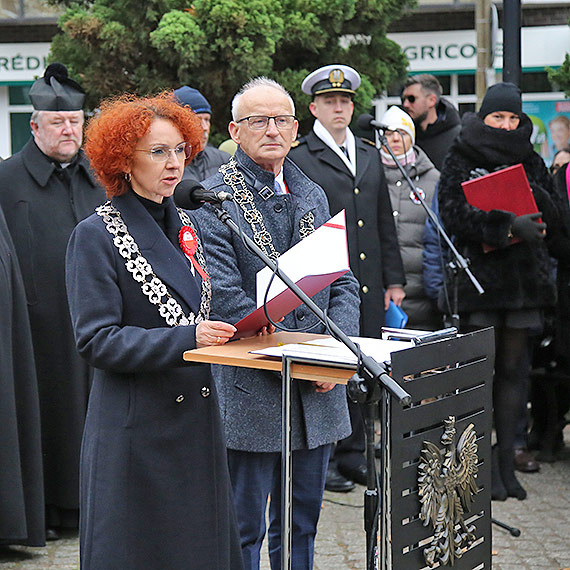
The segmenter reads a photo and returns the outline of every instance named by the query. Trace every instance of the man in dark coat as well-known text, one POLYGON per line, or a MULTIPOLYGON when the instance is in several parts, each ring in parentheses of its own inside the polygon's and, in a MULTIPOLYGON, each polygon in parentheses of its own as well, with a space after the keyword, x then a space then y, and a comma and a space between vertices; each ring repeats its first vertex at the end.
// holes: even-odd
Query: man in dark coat
POLYGON ((0 321, 0 417, 2 421, 2 443, 0 447, 0 544, 20 544, 30 546, 43 546, 45 542, 44 504, 38 391, 28 314, 22 278, 12 242, 4 217, 0 207, 0 313, 2 317, 0 321))
POLYGON ((461 130, 461 121, 458 112, 451 103, 442 97, 442 88, 440 82, 431 74, 422 74, 409 77, 405 83, 401 99, 403 107, 412 118, 416 126, 416 143, 428 156, 437 169, 441 171, 444 159, 452 143, 461 130))
POLYGON ((0 164, 0 200, 20 264, 26 292, 38 381, 41 413, 45 495, 48 538, 57 538, 56 527, 77 527, 79 498, 79 454, 91 374, 89 368, 76 351, 65 294, 64 263, 67 241, 76 224, 91 213, 104 199, 104 194, 90 173, 88 163, 81 150, 84 94, 79 86, 67 77, 67 69, 60 64, 52 64, 30 89, 30 97, 35 110, 31 119, 32 138, 20 152, 0 164))
MULTIPOLYGON (((305 78, 301 89, 314 97, 309 109, 316 119, 312 131, 295 145, 288 155, 309 177, 324 188, 333 215, 345 208, 347 225, 350 267, 360 284, 361 309, 360 314, 360 335, 379 338, 389 300, 400 306, 405 295, 403 289, 405 279, 387 186, 379 152, 373 143, 354 136, 349 127, 354 108, 352 98, 354 91, 360 84, 360 75, 349 66, 334 64, 318 69, 305 78)), ((327 490, 343 492, 354 488, 353 481, 366 484, 366 472, 363 454, 365 443, 361 417, 357 405, 351 405, 353 433, 349 440, 340 442, 336 449, 327 478, 327 490)))
MULTIPOLYGON (((296 135, 298 124, 295 118, 293 101, 282 86, 266 78, 257 78, 246 84, 234 98, 229 133, 239 145, 234 158, 217 174, 203 182, 208 189, 228 191, 234 193, 236 208, 230 208, 231 216, 240 216, 240 225, 271 257, 276 258, 330 218, 326 197, 322 189, 299 170, 286 156, 296 135)), ((266 528, 265 519, 268 495, 271 493, 269 537, 269 552, 273 569, 280 566, 281 546, 280 533, 281 383, 279 377, 272 372, 216 365, 212 370, 220 396, 221 413, 225 425, 230 471, 240 529, 245 568, 249 570, 259 569, 260 551, 266 528)), ((291 399, 293 472, 292 568, 312 568, 314 544, 331 444, 351 433, 344 387, 318 382, 293 382, 291 399)), ((212 207, 207 205, 196 213, 203 236, 207 263, 212 281, 212 313, 225 321, 234 323, 256 309, 256 274, 265 264, 248 251, 240 239, 219 221, 212 207)), ((351 273, 347 273, 312 298, 345 333, 353 335, 358 334, 358 285, 351 273)), ((324 333, 326 328, 303 305, 284 317, 284 325, 288 328, 312 327, 311 332, 324 333)))
POLYGON ((187 86, 183 86, 173 92, 177 100, 182 106, 188 107, 197 115, 200 120, 203 131, 202 150, 196 156, 185 168, 183 179, 190 179, 201 181, 215 174, 220 166, 229 160, 230 154, 208 144, 209 135, 211 124, 211 108, 209 103, 202 93, 196 89, 187 86))

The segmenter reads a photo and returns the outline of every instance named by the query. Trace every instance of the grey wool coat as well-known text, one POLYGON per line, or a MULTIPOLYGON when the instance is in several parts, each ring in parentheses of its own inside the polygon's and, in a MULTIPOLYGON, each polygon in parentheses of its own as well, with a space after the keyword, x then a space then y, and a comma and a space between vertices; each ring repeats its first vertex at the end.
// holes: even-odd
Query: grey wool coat
MULTIPOLYGON (((383 165, 388 186, 398 241, 406 278, 405 290, 406 294, 401 307, 408 314, 408 328, 433 330, 441 327, 442 323, 439 313, 433 303, 426 295, 423 284, 423 236, 427 214, 421 203, 414 202, 410 197, 409 185, 396 165, 383 165)), ((405 170, 415 185, 424 191, 424 198, 428 206, 431 205, 439 177, 439 172, 422 149, 414 146, 417 158, 415 163, 406 165, 405 170)))
MULTIPOLYGON (((100 215, 94 214, 77 226, 70 239, 67 256, 67 285, 71 315, 79 352, 95 369, 82 447, 80 544, 82 570, 242 570, 242 563, 216 392, 208 366, 185 363, 182 352, 195 347, 195 326, 168 326, 158 310, 141 291, 141 284, 132 278, 100 215)), ((132 192, 112 199, 142 254, 185 312, 198 314, 200 299, 200 277, 193 278, 188 261, 132 192)), ((171 199, 166 211, 166 228, 177 235, 182 224, 171 199)))
MULTIPOLYGON (((227 444, 230 449, 254 452, 275 452, 281 450, 281 381, 279 375, 271 372, 242 368, 214 366, 213 373, 220 396, 221 411, 226 433, 227 444)), ((274 188, 274 174, 259 167, 239 147, 235 155, 239 169, 244 175, 248 189, 252 191, 256 208, 261 212, 265 226, 272 237, 275 249, 282 253, 300 241, 299 227, 313 214, 315 229, 330 218, 326 197, 322 189, 308 178, 287 158, 284 164, 284 178, 291 193, 284 195, 274 195, 264 200, 260 194, 265 186, 274 188)), ((207 205, 196 213, 203 235, 207 261, 212 281, 212 314, 233 324, 256 308, 255 274, 264 267, 263 262, 247 250, 240 239, 218 220, 212 207, 207 205)), ((345 387, 338 385, 329 393, 316 393, 313 382, 297 381, 293 383, 292 402, 292 449, 313 448, 342 439, 351 433, 345 387)), ((358 334, 359 304, 357 280, 349 272, 312 298, 322 308, 327 309, 330 317, 348 335, 358 334)), ((284 324, 290 328, 298 328, 317 322, 317 318, 302 305, 285 317, 284 324)), ((204 181, 205 188, 234 192, 224 182, 220 173, 204 181)), ((252 238, 252 228, 244 219, 242 211, 236 206, 227 208, 234 220, 239 215, 242 229, 252 238)), ((310 332, 325 333, 324 327, 318 323, 310 332)))

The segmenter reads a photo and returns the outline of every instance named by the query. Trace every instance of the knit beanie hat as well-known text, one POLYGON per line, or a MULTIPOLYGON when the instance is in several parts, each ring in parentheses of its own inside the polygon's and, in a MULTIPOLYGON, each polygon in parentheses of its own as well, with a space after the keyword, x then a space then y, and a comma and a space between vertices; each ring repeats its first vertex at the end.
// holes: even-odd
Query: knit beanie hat
POLYGON ((210 105, 204 96, 196 89, 187 86, 183 86, 174 91, 174 95, 179 104, 183 106, 188 106, 196 113, 212 113, 210 105))
POLYGON ((522 106, 521 91, 515 84, 507 82, 503 82, 492 85, 488 88, 481 105, 479 112, 479 117, 483 119, 490 113, 498 111, 504 111, 511 112, 518 115, 522 115, 522 106))
POLYGON ((415 127, 412 118, 407 113, 397 106, 392 106, 384 114, 380 122, 387 127, 390 131, 402 130, 408 133, 412 140, 412 145, 415 145, 415 127))

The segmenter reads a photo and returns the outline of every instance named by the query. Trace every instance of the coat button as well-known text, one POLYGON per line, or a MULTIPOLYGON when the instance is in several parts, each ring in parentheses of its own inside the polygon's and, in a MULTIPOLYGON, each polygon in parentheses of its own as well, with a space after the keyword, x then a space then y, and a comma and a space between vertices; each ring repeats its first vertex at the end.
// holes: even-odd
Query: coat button
POLYGON ((394 210, 393 213, 393 217, 397 217, 399 214, 400 213, 396 210, 394 210))
POLYGON ((283 209, 283 204, 279 202, 274 205, 274 210, 276 213, 280 213, 283 209))
POLYGON ((364 221, 362 220, 358 220, 357 224, 361 229, 364 225, 364 221))
POLYGON ((202 397, 206 398, 210 395, 211 391, 209 387, 205 386, 201 388, 201 393, 202 397))
POLYGON ((399 179, 396 183, 396 186, 399 187, 402 185, 402 181, 400 180, 399 179))
POLYGON ((180 394, 182 395, 180 395, 176 398, 176 402, 179 403, 183 402, 185 398, 184 395, 180 394))
POLYGON ((353 190, 355 195, 358 195, 360 192, 359 188, 354 188, 354 190, 353 190))
POLYGON ((363 285, 362 287, 362 291, 364 294, 368 293, 369 289, 366 285, 363 285))
POLYGON ((363 252, 359 254, 361 255, 359 256, 361 260, 365 260, 367 256, 365 256, 367 255, 363 252))
POLYGON ((297 314, 297 318, 299 321, 303 321, 305 318, 305 313, 301 311, 297 314))

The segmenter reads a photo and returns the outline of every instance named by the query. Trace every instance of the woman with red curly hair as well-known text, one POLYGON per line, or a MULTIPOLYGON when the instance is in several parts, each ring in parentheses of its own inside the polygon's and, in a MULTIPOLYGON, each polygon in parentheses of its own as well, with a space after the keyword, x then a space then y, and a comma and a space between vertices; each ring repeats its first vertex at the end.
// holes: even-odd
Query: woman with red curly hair
POLYGON ((124 96, 103 102, 100 114, 88 123, 86 151, 94 171, 111 199, 75 228, 68 245, 66 283, 77 348, 95 370, 83 440, 81 463, 80 545, 82 570, 241 570, 243 566, 234 513, 216 391, 207 365, 184 363, 183 351, 201 346, 225 344, 236 329, 228 323, 209 320, 211 289, 198 228, 190 212, 176 208, 172 196, 187 163, 200 150, 201 127, 194 113, 179 106, 169 92, 151 98, 124 96))

